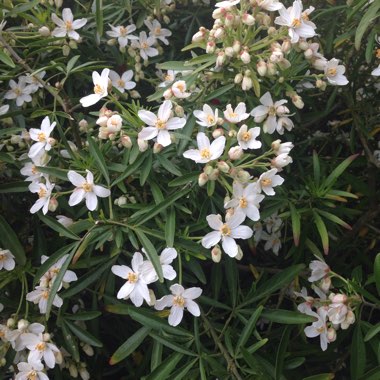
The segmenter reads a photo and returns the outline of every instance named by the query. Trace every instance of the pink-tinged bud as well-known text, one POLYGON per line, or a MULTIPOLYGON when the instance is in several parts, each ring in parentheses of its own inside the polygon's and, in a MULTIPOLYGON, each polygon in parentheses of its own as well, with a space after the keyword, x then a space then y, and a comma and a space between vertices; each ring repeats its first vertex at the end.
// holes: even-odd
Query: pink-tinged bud
POLYGON ((256 66, 258 74, 261 76, 265 76, 267 73, 267 65, 265 61, 261 60, 257 63, 257 65, 256 66))
POLYGON ((330 277, 324 277, 320 282, 319 286, 325 294, 326 293, 329 291, 329 290, 331 286, 331 281, 330 277))
POLYGON ((219 27, 219 28, 215 30, 214 38, 215 37, 217 39, 222 39, 225 35, 225 31, 223 27, 219 27))
POLYGON ((347 296, 344 294, 337 294, 333 296, 331 300, 334 303, 345 303, 347 300, 347 296))
POLYGON ((208 175, 205 173, 201 173, 198 178, 198 185, 201 187, 205 185, 208 181, 208 175))
POLYGON ((54 138, 50 137, 47 139, 48 144, 51 144, 49 145, 54 146, 56 144, 56 140, 54 138))
POLYGON ((50 29, 48 28, 49 27, 44 26, 40 27, 38 31, 39 33, 42 37, 46 37, 50 36, 50 29))
POLYGON ((243 149, 239 146, 235 146, 237 147, 233 147, 228 151, 228 155, 231 160, 236 160, 240 159, 243 155, 244 153, 243 149))
POLYGON ((267 71, 268 75, 272 76, 275 75, 276 75, 277 71, 276 65, 274 63, 270 62, 268 62, 267 65, 267 71))
POLYGON ((243 257, 243 252, 239 245, 238 246, 238 252, 236 256, 235 257, 236 260, 240 261, 243 257))
POLYGON ((233 57, 235 54, 233 47, 228 47, 224 49, 224 51, 226 55, 226 56, 231 57, 233 57))
POLYGON ((212 18, 215 19, 219 19, 223 17, 225 15, 226 11, 224 8, 217 8, 213 11, 212 16, 212 18))
POLYGON ((235 20, 235 16, 233 14, 229 13, 228 12, 225 16, 225 25, 228 27, 230 27, 234 25, 235 20))
POLYGON ((292 47, 290 40, 286 40, 282 43, 281 48, 282 52, 286 53, 290 52, 290 51, 292 47))
POLYGON ((220 161, 217 163, 217 167, 220 171, 224 173, 228 173, 230 169, 229 165, 224 161, 220 161))
POLYGON ((304 53, 305 58, 307 59, 311 59, 313 57, 313 53, 312 49, 308 48, 304 53))
POLYGON ((322 90, 322 91, 326 91, 325 90, 327 86, 327 83, 322 80, 318 79, 316 82, 316 87, 322 90))
POLYGON ((234 83, 236 84, 240 84, 241 83, 243 79, 243 75, 240 73, 236 74, 236 75, 234 79, 234 83))
POLYGON ((271 147, 274 151, 278 151, 280 147, 281 141, 279 138, 278 140, 276 140, 271 143, 271 147))
POLYGON ((219 263, 221 260, 222 253, 220 248, 219 245, 216 245, 211 251, 211 256, 212 260, 216 263, 219 263))
POLYGON ((56 198, 54 197, 52 198, 50 198, 48 208, 49 211, 54 212, 55 212, 58 206, 58 202, 56 198))
POLYGON ((346 315, 346 321, 348 324, 352 324, 354 323, 356 319, 355 320, 355 315, 352 310, 348 310, 347 314, 346 315))
POLYGON ((131 138, 127 135, 123 135, 120 137, 120 141, 122 145, 122 146, 128 149, 130 149, 132 147, 132 143, 131 138))
POLYGON ((243 78, 242 85, 242 89, 243 91, 247 91, 251 89, 253 87, 253 83, 252 79, 248 76, 244 76, 243 78))
POLYGON ((304 40, 300 40, 298 44, 298 46, 301 50, 306 51, 309 47, 309 43, 304 40))
POLYGON ((173 93, 171 89, 170 88, 166 90, 165 90, 163 94, 163 96, 165 99, 166 100, 170 99, 173 95, 173 93))
POLYGON ((214 181, 218 179, 220 172, 218 169, 213 169, 209 176, 209 180, 210 180, 214 181))
POLYGON ((216 46, 214 41, 209 41, 206 46, 206 53, 210 54, 215 52, 215 50, 216 46))
POLYGON ((247 50, 244 50, 244 51, 240 53, 240 58, 242 62, 246 64, 250 63, 251 59, 250 55, 247 50))
POLYGON ((334 328, 330 327, 327 331, 327 338, 330 343, 335 341, 337 336, 336 331, 334 328))
POLYGON ((236 54, 240 53, 241 49, 241 45, 240 41, 236 40, 235 40, 232 47, 233 47, 233 49, 235 53, 236 54))
POLYGON ((219 67, 223 66, 224 62, 226 61, 226 57, 224 52, 222 50, 220 53, 219 51, 216 61, 216 66, 219 67))
POLYGON ((200 42, 204 40, 207 30, 206 28, 202 27, 200 27, 198 32, 194 34, 192 38, 192 42, 200 42))
POLYGON ((212 132, 212 135, 214 139, 215 139, 219 137, 224 135, 224 130, 222 128, 218 128, 216 129, 212 132))
POLYGON ((255 24, 255 19, 251 14, 245 13, 242 18, 242 20, 245 25, 249 25, 250 26, 255 24))
POLYGON ((137 141, 140 153, 141 152, 143 152, 147 150, 149 146, 148 142, 145 140, 139 139, 138 137, 137 141))
POLYGON ((163 147, 162 145, 156 142, 157 143, 154 143, 153 149, 153 153, 157 154, 158 153, 162 151, 163 147))

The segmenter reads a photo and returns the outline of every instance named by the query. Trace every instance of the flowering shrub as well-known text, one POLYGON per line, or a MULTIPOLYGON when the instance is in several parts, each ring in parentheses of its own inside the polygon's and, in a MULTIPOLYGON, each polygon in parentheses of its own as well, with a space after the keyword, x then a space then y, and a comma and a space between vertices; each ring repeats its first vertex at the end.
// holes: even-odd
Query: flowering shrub
POLYGON ((0 8, 4 19, 0 25, 1 60, 0 157, 1 164, 0 271, 0 369, 6 378, 25 379, 73 378, 184 379, 281 379, 292 376, 298 379, 377 379, 380 375, 378 359, 379 335, 380 255, 375 256, 379 229, 374 222, 380 211, 376 202, 376 171, 380 166, 375 138, 379 130, 376 109, 379 44, 376 27, 369 27, 379 14, 379 2, 321 2, 264 0, 194 1, 36 1, 6 1, 0 8))

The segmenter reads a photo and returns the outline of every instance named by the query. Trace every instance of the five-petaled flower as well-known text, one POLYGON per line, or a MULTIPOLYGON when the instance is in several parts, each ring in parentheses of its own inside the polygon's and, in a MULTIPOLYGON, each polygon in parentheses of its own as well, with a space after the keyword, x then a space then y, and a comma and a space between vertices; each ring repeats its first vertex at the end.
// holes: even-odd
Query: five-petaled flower
POLYGON ((52 36, 57 37, 64 37, 67 35, 68 37, 77 41, 80 37, 78 33, 75 30, 82 28, 87 22, 86 18, 75 20, 74 21, 72 12, 70 8, 64 8, 62 12, 62 19, 58 18, 54 12, 51 17, 52 21, 58 26, 51 32, 52 36))
POLYGON ((92 76, 94 87, 93 89, 94 93, 84 97, 80 99, 80 103, 81 103, 83 107, 88 107, 97 103, 101 99, 108 95, 109 75, 110 69, 106 68, 102 70, 100 75, 95 70, 92 74, 92 76))
POLYGON ((50 138, 50 134, 54 129, 56 125, 56 122, 50 123, 50 119, 47 115, 43 120, 41 124, 41 129, 31 128, 29 132, 30 137, 33 141, 37 141, 31 147, 29 151, 28 156, 33 159, 40 155, 45 151, 49 151, 55 142, 54 138, 50 138))

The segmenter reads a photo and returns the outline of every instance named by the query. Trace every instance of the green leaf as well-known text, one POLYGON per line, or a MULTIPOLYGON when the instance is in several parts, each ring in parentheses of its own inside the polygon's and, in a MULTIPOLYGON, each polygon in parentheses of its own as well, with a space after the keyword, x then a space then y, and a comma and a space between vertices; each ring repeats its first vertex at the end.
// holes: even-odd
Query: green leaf
POLYGON ((80 57, 80 55, 75 55, 77 56, 72 57, 67 64, 66 69, 66 70, 67 76, 73 68, 76 63, 80 57))
POLYGON ((366 342, 373 338, 375 336, 380 332, 380 323, 378 323, 370 328, 366 334, 364 338, 364 342, 366 342))
POLYGON ((302 380, 331 380, 335 378, 335 377, 334 373, 324 373, 316 375, 315 375, 303 378, 302 380))
POLYGON ((379 380, 380 378, 380 366, 377 366, 364 374, 359 380, 379 380))
POLYGON ((63 236, 73 240, 80 240, 80 237, 75 234, 56 220, 49 216, 44 215, 40 213, 37 214, 41 221, 54 230, 63 236))
POLYGON ((313 166, 314 180, 316 185, 319 186, 320 180, 320 164, 317 152, 314 149, 313 154, 313 166))
POLYGON ((186 71, 191 69, 192 68, 188 66, 190 65, 185 65, 185 62, 181 61, 170 61, 160 64, 157 65, 159 69, 164 70, 165 70, 186 71))
POLYGON ((377 288, 378 295, 380 295, 380 253, 378 253, 375 258, 374 265, 374 275, 376 286, 376 290, 377 288))
POLYGON ((361 324, 362 323, 358 322, 354 329, 352 342, 351 349, 350 361, 351 377, 352 380, 358 380, 364 373, 366 365, 366 351, 361 329, 361 324))
POLYGON ((3 217, 0 214, 0 241, 2 244, 1 248, 5 249, 9 249, 14 256, 17 264, 21 265, 25 265, 26 259, 25 252, 17 236, 13 230, 3 217))
POLYGON ((280 379, 282 375, 284 366, 284 362, 289 341, 292 326, 286 326, 281 337, 280 343, 276 354, 275 367, 275 378, 276 380, 280 380, 280 379))
POLYGON ((199 172, 192 172, 179 176, 181 177, 176 178, 168 183, 168 186, 171 187, 175 187, 184 185, 193 182, 197 181, 199 176, 199 172))
POLYGON ((182 380, 187 374, 193 366, 197 363, 198 359, 194 359, 179 369, 174 373, 172 374, 171 379, 174 380, 182 380))
POLYGON ((102 0, 96 0, 95 5, 95 16, 96 20, 97 32, 98 37, 101 37, 103 34, 103 9, 102 0))
POLYGON ((97 318, 103 314, 99 311, 85 311, 83 312, 79 312, 71 315, 67 314, 64 315, 64 318, 67 319, 77 321, 84 321, 91 320, 97 318))
POLYGON ((325 180, 324 182, 324 186, 328 188, 329 187, 333 185, 340 176, 347 168, 358 156, 358 153, 354 155, 350 156, 337 166, 325 180))
POLYGON ((290 210, 292 225, 293 237, 295 245, 296 246, 300 245, 299 244, 300 235, 301 227, 301 220, 300 215, 294 205, 290 202, 289 203, 290 210))
POLYGON ((148 335, 151 328, 143 327, 138 330, 123 343, 114 353, 110 359, 109 364, 114 365, 126 358, 136 350, 141 344, 148 335))
POLYGON ((42 173, 45 173, 55 177, 63 180, 66 181, 68 180, 67 173, 68 175, 68 170, 65 170, 57 168, 47 167, 43 167, 37 166, 37 170, 42 173))
POLYGON ((167 320, 158 317, 150 311, 140 308, 136 308, 132 306, 123 304, 116 304, 114 305, 106 305, 105 308, 107 311, 116 314, 125 315, 129 315, 133 319, 143 325, 151 328, 156 331, 162 330, 168 333, 175 335, 190 337, 193 335, 189 332, 180 327, 173 327, 168 324, 167 320))
POLYGON ((126 178, 135 172, 141 166, 145 159, 146 155, 142 154, 131 164, 130 164, 124 172, 124 173, 117 177, 114 181, 111 186, 113 186, 124 180, 126 178))
POLYGON ((73 359, 77 362, 81 361, 80 360, 80 356, 77 342, 74 338, 66 325, 63 320, 63 322, 61 326, 60 326, 62 329, 63 337, 66 344, 65 348, 66 347, 68 351, 73 357, 73 359))
POLYGON ((266 309, 262 312, 261 316, 266 319, 272 322, 283 324, 301 324, 312 323, 316 321, 315 317, 300 313, 301 312, 287 310, 275 309, 266 309))
POLYGON ((320 235, 325 255, 327 255, 329 250, 329 239, 326 226, 319 214, 315 211, 313 209, 313 212, 314 222, 320 235))
POLYGON ((220 87, 217 89, 213 91, 208 95, 205 97, 204 102, 207 102, 216 98, 227 92, 236 86, 235 85, 233 82, 232 84, 230 84, 220 87))
POLYGON ((240 335, 239 339, 236 345, 235 352, 237 355, 240 351, 241 347, 245 347, 245 345, 248 340, 252 335, 254 329, 255 329, 257 321, 260 316, 263 309, 263 306, 259 306, 252 314, 240 335))
POLYGON ((8 66, 12 67, 10 68, 14 68, 16 67, 13 61, 5 52, 4 48, 3 47, 1 51, 0 49, 0 61, 1 61, 8 66))
POLYGON ((29 191, 28 186, 28 184, 24 181, 20 181, 16 182, 6 183, 0 184, 0 194, 15 193, 25 192, 29 191))
POLYGON ((83 329, 76 324, 66 320, 64 322, 71 331, 78 337, 80 341, 88 344, 95 347, 99 347, 99 348, 103 346, 102 342, 95 337, 86 330, 83 329))
POLYGON ((153 158, 152 150, 148 150, 149 153, 144 161, 143 166, 140 173, 140 185, 143 186, 148 178, 152 168, 152 164, 153 158))
POLYGON ((164 169, 176 176, 182 176, 182 172, 180 170, 177 165, 176 165, 171 161, 164 156, 159 154, 157 154, 156 157, 158 161, 164 169))
POLYGON ((146 377, 146 380, 168 379, 169 379, 169 376, 173 371, 176 367, 179 362, 182 358, 183 354, 179 353, 175 353, 167 357, 165 361, 158 366, 150 375, 146 377))
POLYGON ((337 224, 342 226, 347 229, 350 230, 352 229, 351 226, 335 215, 330 213, 323 210, 317 209, 316 211, 322 216, 327 219, 337 224))
POLYGON ((380 16, 378 12, 380 8, 380 2, 378 1, 374 1, 369 7, 367 11, 361 19, 361 20, 357 28, 355 36, 355 47, 358 51, 360 49, 361 39, 362 41, 363 36, 368 28, 369 28, 371 24, 376 18, 380 16))
POLYGON ((166 220, 165 229, 165 238, 167 246, 168 247, 173 247, 174 243, 175 236, 176 230, 176 211, 174 207, 170 207, 172 208, 168 211, 168 215, 166 220))
POLYGON ((134 230, 134 231, 145 250, 145 252, 152 264, 159 278, 160 282, 163 282, 163 277, 162 268, 159 257, 155 248, 151 242, 147 237, 141 230, 137 229, 134 230))
POLYGON ((172 349, 173 351, 183 353, 184 355, 193 356, 195 357, 199 355, 187 349, 182 345, 176 344, 178 343, 173 342, 173 340, 168 340, 161 336, 153 332, 150 332, 149 335, 156 341, 167 347, 172 349))
POLYGON ((92 137, 89 136, 88 139, 89 147, 89 151, 91 155, 95 160, 100 170, 108 185, 110 184, 110 179, 108 171, 108 169, 105 162, 104 157, 95 141, 92 137))
POLYGON ((7 14, 8 17, 12 17, 17 15, 28 11, 35 7, 41 1, 37 0, 32 0, 25 3, 21 4, 20 4, 11 9, 12 10, 8 13, 7 14))

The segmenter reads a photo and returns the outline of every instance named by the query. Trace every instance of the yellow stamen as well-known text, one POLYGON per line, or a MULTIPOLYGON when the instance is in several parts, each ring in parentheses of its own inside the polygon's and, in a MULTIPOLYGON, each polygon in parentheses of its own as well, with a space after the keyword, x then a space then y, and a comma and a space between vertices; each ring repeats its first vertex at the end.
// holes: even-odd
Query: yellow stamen
POLYGON ((28 375, 27 380, 37 380, 37 376, 38 376, 36 371, 34 370, 32 370, 32 371, 28 373, 28 375))
POLYGON ((204 159, 209 159, 211 157, 211 153, 209 149, 205 148, 201 150, 200 153, 201 157, 204 159))
POLYGON ((301 20, 299 19, 294 19, 291 25, 293 28, 297 28, 301 26, 301 20))
POLYGON ((85 182, 82 186, 83 190, 86 192, 91 192, 93 187, 93 185, 88 183, 89 182, 85 182))
POLYGON ((173 300, 173 305, 178 306, 183 308, 185 303, 185 299, 181 296, 175 296, 173 300))
POLYGON ((155 124, 156 128, 159 129, 166 129, 166 122, 159 119, 158 118, 155 124))
POLYGON ((327 71, 327 75, 330 76, 334 76, 338 73, 337 72, 336 68, 329 68, 327 71))
POLYGON ((135 272, 131 272, 129 273, 128 274, 128 281, 131 283, 136 283, 138 280, 138 274, 134 273, 135 272))
POLYGON ((276 108, 273 106, 271 106, 268 111, 268 114, 271 116, 276 116, 276 108))
POLYGON ((94 93, 100 95, 102 95, 104 93, 104 89, 98 84, 97 83, 94 87, 94 93))
POLYGON ((118 86, 124 88, 125 86, 125 82, 121 79, 117 81, 118 86))
POLYGON ((41 198, 46 197, 47 193, 47 191, 42 187, 40 187, 40 191, 39 189, 38 194, 39 198, 41 198))
POLYGON ((242 208, 246 208, 248 206, 248 202, 247 202, 246 198, 242 197, 244 198, 241 198, 239 202, 239 206, 242 208))
POLYGON ((44 351, 46 346, 47 345, 43 342, 41 342, 36 345, 36 349, 40 351, 44 351))
POLYGON ((71 21, 66 21, 65 23, 67 31, 68 30, 72 30, 72 22, 71 21))
POLYGON ((210 125, 211 124, 215 122, 215 119, 213 115, 208 115, 207 117, 207 121, 210 125))
POLYGON ((242 140, 245 141, 249 141, 251 138, 251 134, 250 132, 246 132, 242 134, 242 140))
POLYGON ((272 179, 268 178, 264 178, 260 181, 263 187, 264 186, 270 186, 272 183, 272 179))
POLYGON ((220 229, 221 234, 224 236, 229 236, 231 234, 231 230, 229 226, 227 225, 229 224, 223 224, 221 228, 220 229))
POLYGON ((46 136, 43 132, 39 132, 41 133, 38 133, 38 137, 37 137, 39 142, 45 142, 46 140, 46 136))

